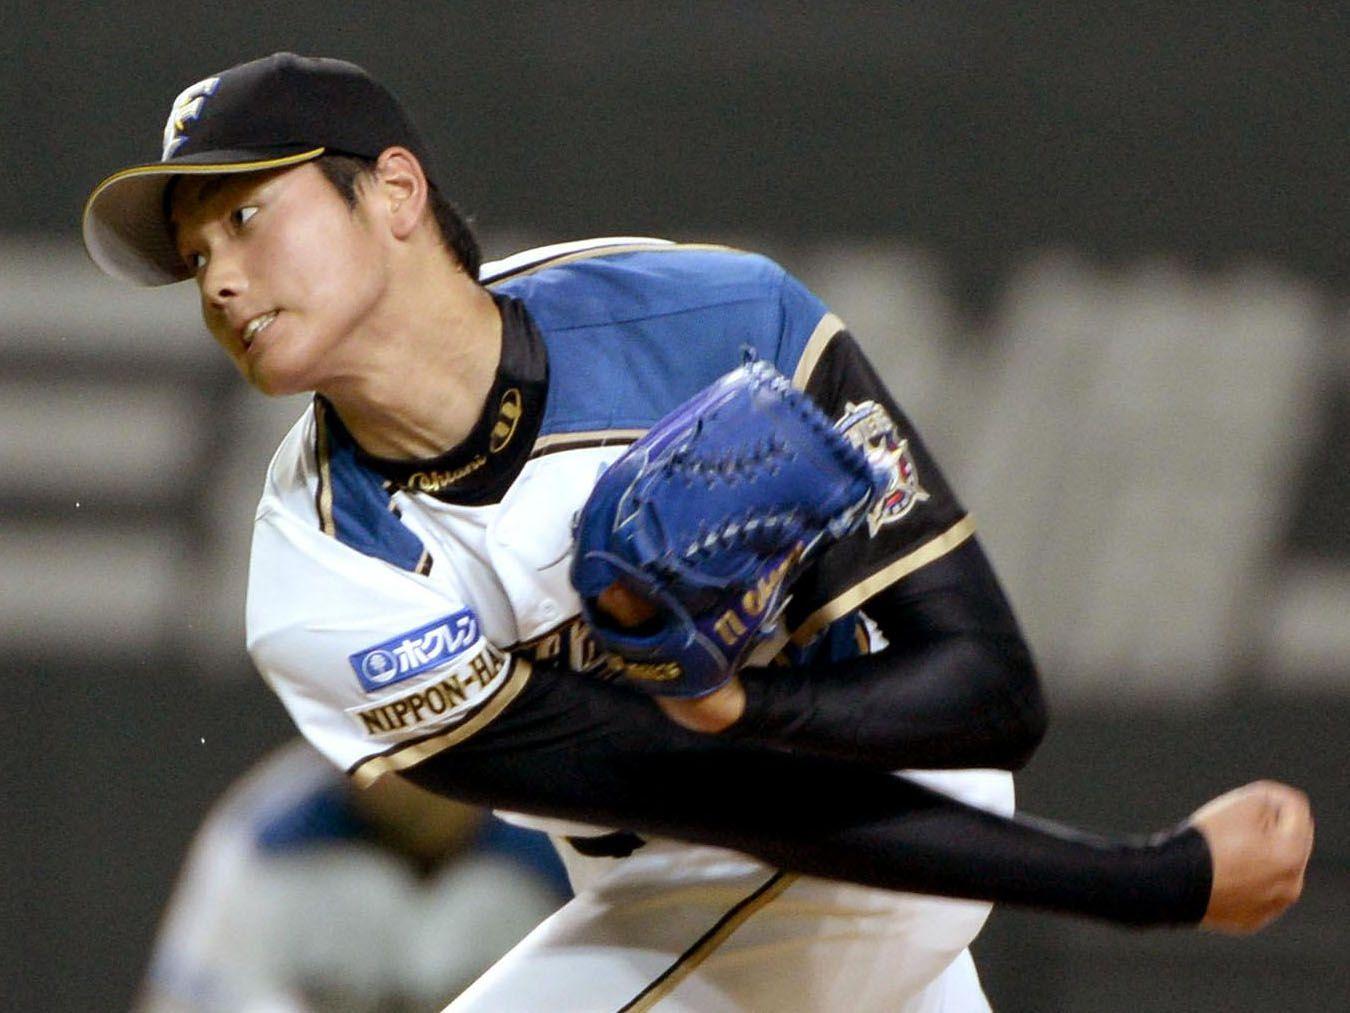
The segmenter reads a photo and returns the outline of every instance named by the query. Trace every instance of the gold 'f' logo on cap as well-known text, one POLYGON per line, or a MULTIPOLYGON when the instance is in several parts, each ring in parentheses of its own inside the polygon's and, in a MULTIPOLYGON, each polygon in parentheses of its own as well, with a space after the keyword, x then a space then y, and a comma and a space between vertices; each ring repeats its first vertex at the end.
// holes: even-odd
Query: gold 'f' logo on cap
POLYGON ((164 128, 162 162, 172 157, 187 139, 185 132, 186 125, 198 118, 206 99, 216 91, 220 80, 219 76, 208 78, 189 86, 175 100, 164 128))

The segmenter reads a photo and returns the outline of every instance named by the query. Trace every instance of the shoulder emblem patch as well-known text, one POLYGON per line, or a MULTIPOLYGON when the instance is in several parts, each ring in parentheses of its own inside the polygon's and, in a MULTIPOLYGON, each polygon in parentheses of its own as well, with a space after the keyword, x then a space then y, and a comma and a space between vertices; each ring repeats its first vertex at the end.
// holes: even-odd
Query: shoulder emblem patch
POLYGON ((921 486, 916 465, 907 440, 900 435, 896 426, 885 409, 875 402, 868 400, 859 404, 847 403, 845 413, 836 423, 836 427, 850 442, 863 451, 874 464, 883 467, 889 476, 886 492, 868 514, 869 536, 875 536, 882 527, 900 520, 918 504, 930 498, 930 494, 921 486))

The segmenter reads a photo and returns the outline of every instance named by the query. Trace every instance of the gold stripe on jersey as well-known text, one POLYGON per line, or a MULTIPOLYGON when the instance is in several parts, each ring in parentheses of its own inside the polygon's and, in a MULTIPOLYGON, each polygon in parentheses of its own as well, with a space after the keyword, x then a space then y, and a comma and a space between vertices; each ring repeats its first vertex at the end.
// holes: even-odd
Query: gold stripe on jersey
POLYGON ((790 636, 791 642, 801 647, 826 626, 857 608, 880 591, 931 562, 945 555, 973 536, 975 529, 973 516, 967 515, 947 530, 909 553, 893 561, 869 577, 856 584, 809 615, 790 636))
POLYGON ((839 317, 832 313, 827 313, 817 324, 806 344, 792 376, 792 386, 799 390, 805 390, 812 374, 830 341, 838 334, 846 329, 846 325, 839 317))
POLYGON ((660 976, 638 995, 620 1009, 619 1013, 640 1013, 651 1009, 669 994, 713 952, 719 947, 749 918, 783 893, 798 877, 794 874, 778 872, 724 915, 715 925, 689 948, 660 976))
POLYGON ((595 247, 568 253, 562 253, 488 280, 484 284, 489 288, 506 281, 528 276, 542 270, 578 261, 635 252, 714 251, 738 253, 746 252, 718 244, 644 243, 638 242, 595 247))
POLYGON ((639 428, 596 430, 552 434, 538 438, 531 451, 531 458, 558 452, 632 443, 645 434, 648 430, 639 428))
POLYGON ((336 537, 336 527, 333 509, 333 489, 330 462, 331 449, 326 416, 327 410, 323 400, 315 398, 314 409, 316 428, 316 455, 319 474, 316 498, 316 505, 322 532, 330 537, 336 537))
POLYGON ((513 668, 502 686, 490 700, 468 718, 444 732, 363 759, 348 770, 349 775, 359 788, 367 786, 384 774, 407 769, 446 749, 469 738, 498 716, 526 685, 532 672, 530 662, 522 657, 511 655, 507 659, 513 668))

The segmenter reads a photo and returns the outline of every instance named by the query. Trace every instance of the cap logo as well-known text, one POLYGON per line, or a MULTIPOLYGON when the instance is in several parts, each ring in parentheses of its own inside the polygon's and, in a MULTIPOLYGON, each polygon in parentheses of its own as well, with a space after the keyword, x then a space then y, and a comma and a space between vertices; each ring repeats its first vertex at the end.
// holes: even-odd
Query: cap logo
POLYGON ((185 132, 188 124, 199 118, 206 98, 215 93, 221 79, 217 76, 205 79, 186 88, 175 100, 164 128, 162 161, 168 161, 188 139, 185 132))

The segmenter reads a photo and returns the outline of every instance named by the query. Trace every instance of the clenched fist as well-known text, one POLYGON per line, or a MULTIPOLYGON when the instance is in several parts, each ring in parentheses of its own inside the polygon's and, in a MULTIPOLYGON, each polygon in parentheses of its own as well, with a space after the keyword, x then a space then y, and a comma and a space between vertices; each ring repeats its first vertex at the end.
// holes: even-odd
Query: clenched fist
POLYGON ((1259 930, 1279 916, 1299 898, 1313 841, 1313 821, 1307 796, 1299 790, 1275 781, 1258 781, 1229 792, 1204 805, 1188 820, 1204 836, 1211 853, 1213 873, 1210 901, 1201 927, 1228 934, 1247 934, 1259 930))

